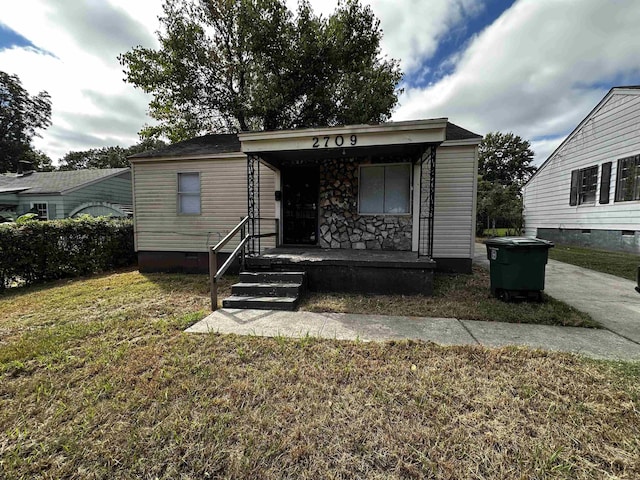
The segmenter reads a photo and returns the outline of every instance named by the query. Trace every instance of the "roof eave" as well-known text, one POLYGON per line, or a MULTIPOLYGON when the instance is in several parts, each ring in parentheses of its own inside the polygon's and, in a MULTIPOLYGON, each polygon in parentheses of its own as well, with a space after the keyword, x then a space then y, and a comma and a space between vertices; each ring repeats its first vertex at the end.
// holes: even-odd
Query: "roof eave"
POLYGON ((612 87, 602 99, 568 135, 561 143, 547 158, 523 186, 524 189, 546 166, 553 158, 573 137, 589 120, 610 98, 615 93, 640 95, 640 86, 636 87, 626 86, 624 87, 612 87))
POLYGON ((372 125, 368 124, 361 124, 329 127, 307 128, 284 130, 274 130, 259 132, 251 132, 239 133, 238 136, 241 142, 274 139, 291 139, 307 137, 311 135, 320 136, 324 134, 338 135, 348 133, 370 133, 402 131, 409 131, 421 128, 446 128, 447 117, 431 119, 381 123, 372 125))
POLYGON ((237 158, 246 158, 246 154, 242 152, 230 152, 226 153, 204 154, 190 154, 166 156, 143 157, 133 158, 129 158, 129 161, 134 164, 141 163, 154 162, 175 161, 198 160, 209 160, 237 158))

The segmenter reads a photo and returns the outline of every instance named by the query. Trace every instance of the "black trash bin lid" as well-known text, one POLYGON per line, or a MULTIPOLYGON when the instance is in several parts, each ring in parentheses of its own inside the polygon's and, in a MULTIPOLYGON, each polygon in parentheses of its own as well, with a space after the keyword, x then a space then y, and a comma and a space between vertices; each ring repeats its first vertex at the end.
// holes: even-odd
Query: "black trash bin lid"
POLYGON ((533 248, 542 248, 540 247, 550 248, 555 245, 551 242, 546 240, 530 237, 496 237, 485 240, 484 243, 489 246, 508 248, 520 247, 533 248))

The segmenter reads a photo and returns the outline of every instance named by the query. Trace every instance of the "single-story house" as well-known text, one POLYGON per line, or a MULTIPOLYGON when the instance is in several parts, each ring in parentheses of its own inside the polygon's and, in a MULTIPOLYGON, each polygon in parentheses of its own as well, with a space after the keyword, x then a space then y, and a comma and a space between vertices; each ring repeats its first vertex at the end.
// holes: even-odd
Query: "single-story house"
POLYGON ((67 218, 81 215, 127 217, 133 215, 131 173, 130 168, 113 168, 109 169, 96 169, 48 172, 29 172, 22 174, 0 174, 0 216, 13 218, 31 212, 36 213, 39 219, 48 220, 67 218))
POLYGON ((572 132, 541 166, 524 187, 524 214, 526 235, 551 240, 555 242, 621 251, 640 253, 640 86, 612 88, 602 100, 572 132))
MULTIPOLYGON (((250 238, 242 249, 245 269, 256 271, 305 271, 308 277, 308 289, 317 290, 418 293, 431 293, 434 270, 470 272, 474 251, 477 174, 477 149, 481 137, 442 118, 379 124, 208 135, 129 157, 133 173, 135 244, 141 271, 167 271, 208 272, 210 247, 221 240, 247 217, 240 226, 250 238)), ((226 256, 242 239, 231 240, 226 256)))

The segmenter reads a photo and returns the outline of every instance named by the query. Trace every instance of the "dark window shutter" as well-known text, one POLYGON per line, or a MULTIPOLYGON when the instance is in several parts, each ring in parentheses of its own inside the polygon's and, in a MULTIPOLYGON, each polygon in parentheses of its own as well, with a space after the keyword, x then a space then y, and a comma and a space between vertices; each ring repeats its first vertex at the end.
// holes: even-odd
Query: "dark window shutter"
POLYGON ((579 170, 575 170, 571 172, 571 182, 570 201, 570 205, 573 206, 577 205, 578 196, 579 170))
POLYGON ((602 165, 602 172, 600 185, 600 189, 599 204, 609 204, 611 171, 612 167, 612 162, 607 162, 602 165))

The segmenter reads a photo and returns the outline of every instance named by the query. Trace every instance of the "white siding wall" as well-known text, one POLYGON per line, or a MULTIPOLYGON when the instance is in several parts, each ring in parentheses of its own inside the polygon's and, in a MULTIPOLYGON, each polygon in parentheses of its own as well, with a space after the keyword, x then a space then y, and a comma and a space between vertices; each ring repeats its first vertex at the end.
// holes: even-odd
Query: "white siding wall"
MULTIPOLYGON (((206 252, 208 244, 215 244, 227 234, 247 213, 247 199, 246 158, 144 162, 135 163, 133 167, 134 181, 136 251, 159 251, 206 252), (177 210, 177 176, 178 172, 200 172, 201 188, 201 215, 178 215, 177 210)), ((275 209, 274 194, 274 173, 265 166, 261 166, 261 216, 273 217, 275 209)), ((230 251, 238 242, 230 242, 226 250, 230 251)), ((272 244, 273 238, 263 239, 263 245, 269 240, 272 244)), ((266 222, 264 229, 273 227, 266 222)))
POLYGON ((477 180, 477 146, 441 146, 436 153, 436 160, 434 238, 434 247, 433 254, 434 258, 473 258, 473 248, 475 236, 475 189, 477 180))
POLYGON ((524 189, 525 234, 531 236, 535 236, 538 228, 560 228, 573 229, 588 228, 610 230, 640 230, 640 201, 614 203, 618 159, 640 153, 640 92, 633 94, 613 94, 610 98, 574 135, 546 164, 524 189), (598 164, 598 179, 595 205, 569 206, 572 170, 590 167, 598 164), (609 204, 599 204, 600 182, 602 171, 602 164, 612 161, 609 204))

